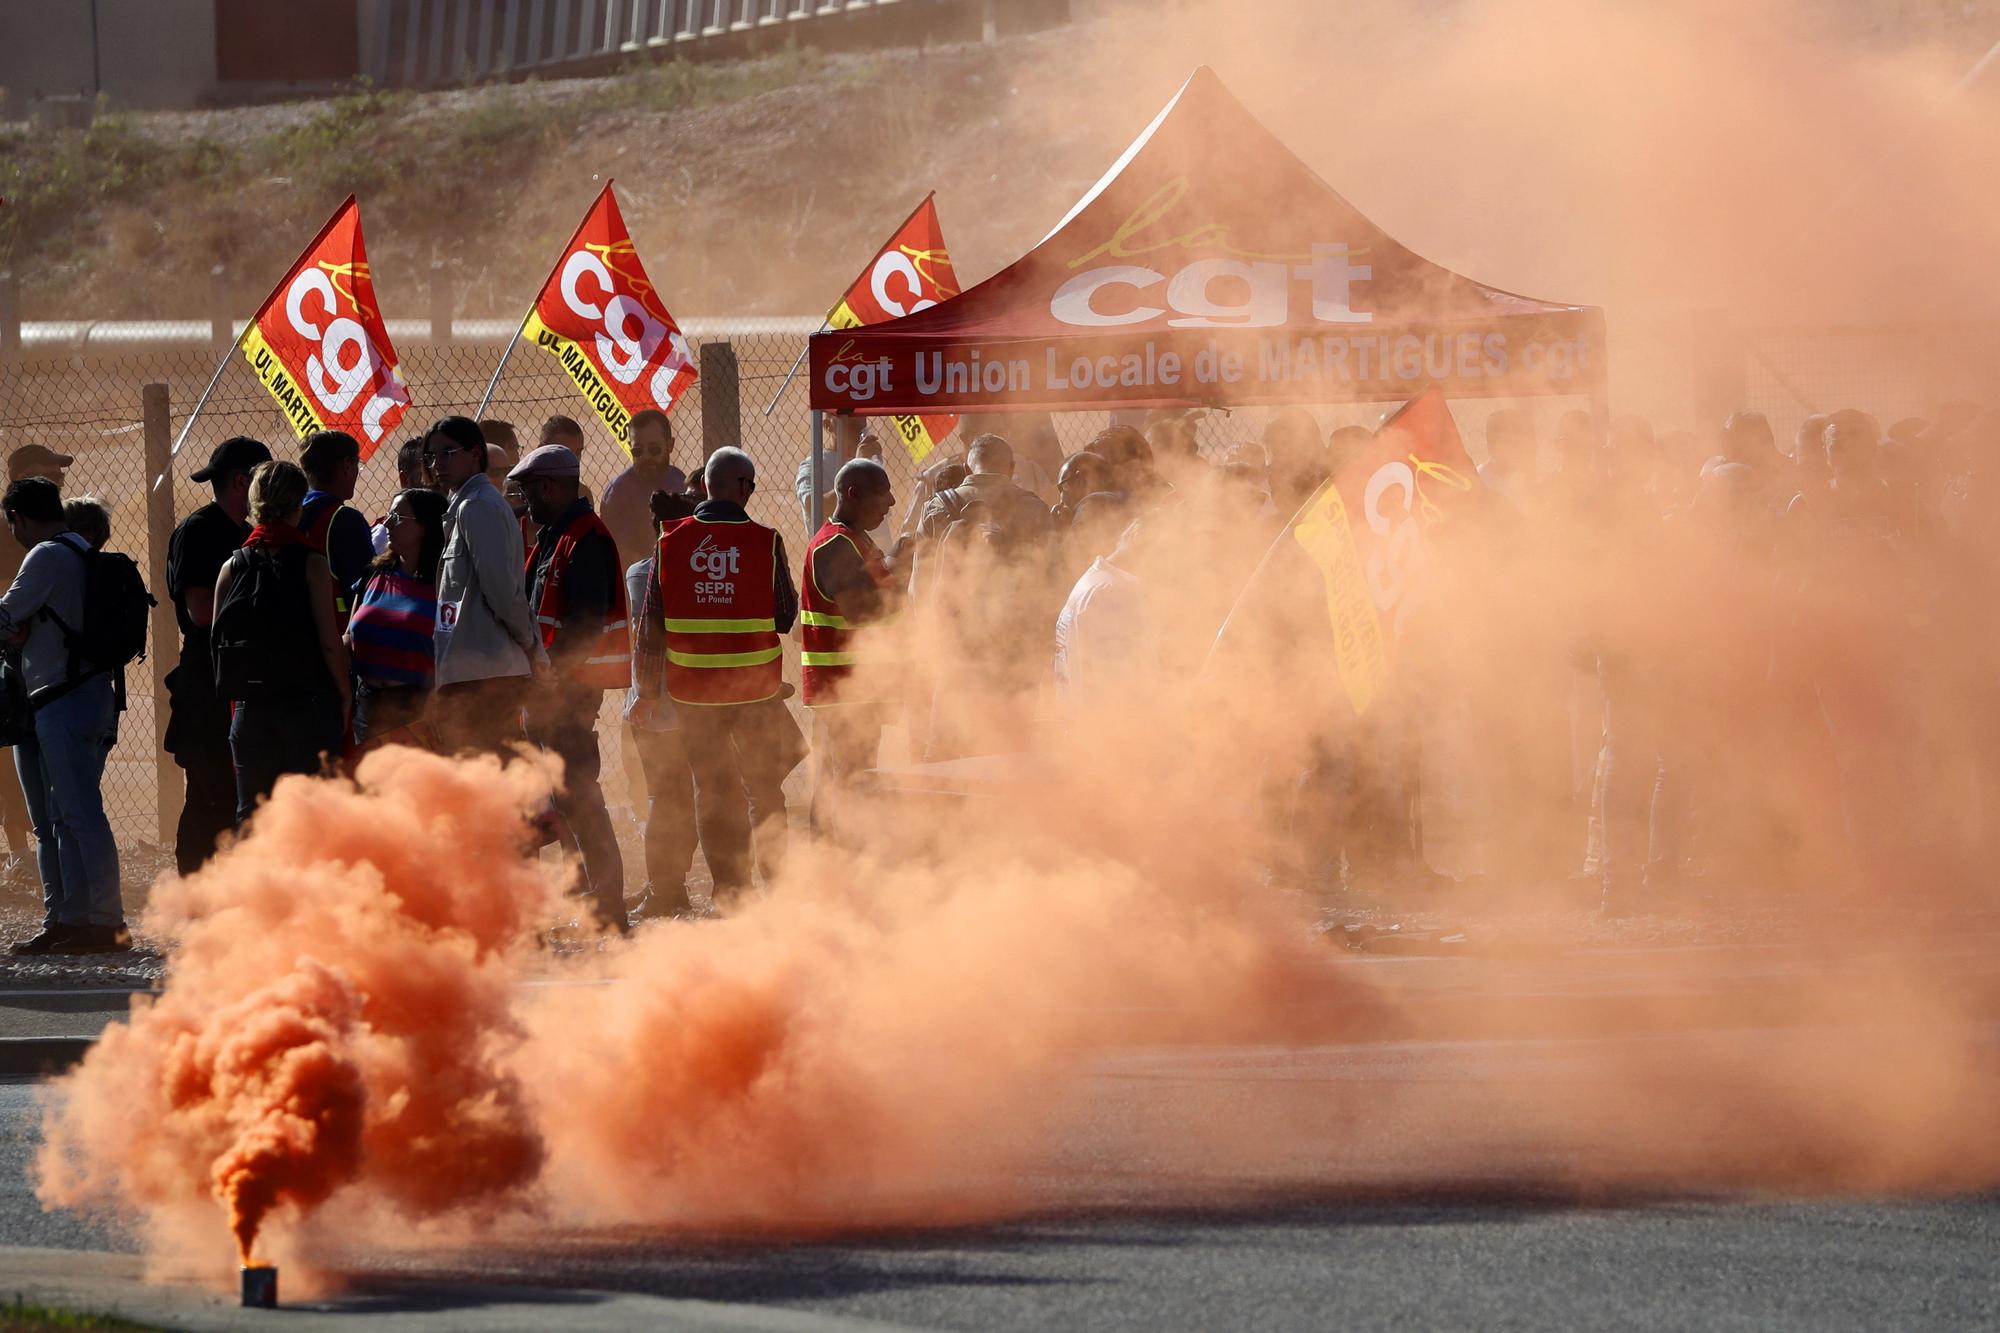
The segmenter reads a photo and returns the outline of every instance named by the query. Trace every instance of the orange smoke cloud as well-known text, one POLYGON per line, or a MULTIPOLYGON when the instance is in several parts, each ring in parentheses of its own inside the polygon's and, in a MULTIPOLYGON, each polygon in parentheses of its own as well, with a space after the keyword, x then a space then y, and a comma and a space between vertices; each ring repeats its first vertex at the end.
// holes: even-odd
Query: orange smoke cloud
MULTIPOLYGON (((1357 726, 1334 669, 1324 585, 1290 540, 1206 678, 1208 647, 1280 522, 1189 463, 1130 555, 1152 635, 1101 701, 1044 726, 1039 755, 974 802, 844 811, 837 843, 797 841, 784 874, 724 921, 660 927, 557 976, 594 985, 524 988, 559 887, 507 837, 550 786, 548 769, 381 753, 351 783, 285 781, 246 839, 202 874, 157 892, 154 923, 180 939, 168 985, 54 1089, 39 1185, 47 1203, 136 1211, 156 1250, 273 1244, 310 1256, 386 1214, 433 1223, 527 1214, 589 1224, 808 1226, 989 1217, 1046 1200, 1038 1169, 1093 1058, 1132 1043, 1325 1040, 1373 1026, 1429 1037, 1477 1032, 1330 964, 1307 928, 1366 840, 1351 789, 1390 786, 1421 753, 1426 855, 1467 882, 1390 888, 1389 904, 1465 914, 1530 946, 1515 978, 1584 1033, 1602 1020, 1568 997, 1560 952, 1596 926, 1596 886, 1567 883, 1583 859, 1591 774, 1609 701, 1625 763, 1603 803, 1615 846, 1647 856, 1641 821, 1656 766, 1713 799, 1711 855, 1729 877, 1664 905, 1676 928, 1773 904, 1812 919, 1786 999, 1822 1029, 1753 1051, 1712 1030, 1721 980, 1699 954, 1643 1005, 1647 1023, 1689 1029, 1669 1046, 1597 1057, 1601 1082, 1542 1088, 1476 1070, 1450 1088, 1369 1086, 1292 1120, 1248 1098, 1252 1129, 1166 1108, 1117 1154, 1164 1179, 1197 1158, 1291 1185, 1332 1181, 1402 1134, 1421 1175, 1494 1166, 1584 1181, 1933 1189, 2000 1179, 1971 1030, 1994 1003, 1935 976, 1923 942, 1875 928, 1918 903, 1949 911, 1984 900, 1994 837, 1988 535, 1845 571, 1837 525, 1777 516, 1764 525, 1669 504, 1654 487, 1692 489, 1711 442, 1630 439, 1537 484, 1521 512, 1494 507, 1440 529, 1424 604, 1373 716, 1357 726), (1932 588, 1939 610, 1881 630, 1913 585, 1932 588)), ((1359 206, 1420 251, 1489 280, 1562 298, 1735 304, 1746 317, 1937 294, 1959 275, 1968 308, 1989 299, 1992 268, 1910 229, 1939 214, 1990 242, 1993 173, 1941 171, 1942 145, 1992 146, 1960 106, 1926 109, 1947 80, 1937 59, 1851 60, 1797 34, 1783 7, 1528 5, 1459 5, 1446 23, 1273 2, 1277 23, 1244 24, 1244 6, 1149 7, 1148 40, 1049 60, 1062 96, 1021 98, 1007 143, 1040 145, 1043 120, 1135 130, 1196 58, 1207 59, 1359 206), (1853 141, 1891 150, 1929 125, 1939 145, 1899 164, 1917 178, 1901 200, 1848 191, 1853 141)), ((1045 668, 1060 590, 1035 614, 963 628, 919 609, 886 659, 923 666, 970 731, 1019 747, 1038 724, 1016 687, 1045 668)), ((1671 388, 1676 358, 1628 356, 1613 306, 1614 366, 1706 430, 1721 416, 1671 388)), ((1777 492, 1817 484, 1773 455, 1759 477, 1777 492)), ((1484 457, 1483 405, 1459 405, 1468 448, 1484 457)), ((1372 408, 1323 410, 1319 429, 1372 408)))
POLYGON ((158 886, 148 926, 178 939, 169 984, 157 1000, 136 1000, 130 1023, 113 1026, 53 1094, 38 1166, 40 1195, 47 1204, 135 1213, 149 1222, 155 1250, 196 1255, 223 1219, 245 1261, 274 1214, 295 1222, 347 1185, 413 1217, 501 1206, 534 1181, 543 1153, 518 1085, 501 1065, 518 1034, 508 1007, 518 951, 552 908, 554 888, 532 862, 506 852, 508 835, 549 789, 552 773, 536 764, 454 763, 410 750, 370 755, 353 783, 286 779, 250 834, 198 875, 158 886))

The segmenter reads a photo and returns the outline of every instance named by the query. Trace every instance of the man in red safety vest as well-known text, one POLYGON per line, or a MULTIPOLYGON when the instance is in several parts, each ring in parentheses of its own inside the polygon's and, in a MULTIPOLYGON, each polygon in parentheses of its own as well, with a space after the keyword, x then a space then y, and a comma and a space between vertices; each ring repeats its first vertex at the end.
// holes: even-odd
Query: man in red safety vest
POLYGON ((631 681, 629 614, 622 565, 611 534, 581 492, 577 456, 560 445, 534 449, 509 472, 508 479, 519 482, 538 532, 525 562, 528 600, 553 669, 548 683, 530 690, 523 715, 528 738, 564 759, 564 780, 554 805, 574 837, 583 862, 583 890, 591 897, 602 925, 622 933, 627 928, 622 857, 599 782, 601 762, 596 727, 604 690, 624 690, 631 681))
POLYGON ((798 600, 782 541, 774 530, 750 519, 745 508, 756 487, 754 462, 742 450, 725 446, 710 456, 705 471, 707 496, 691 515, 663 529, 657 564, 667 657, 666 688, 676 707, 695 784, 696 821, 701 846, 711 871, 715 905, 725 906, 750 888, 753 829, 757 867, 768 883, 784 853, 787 824, 782 782, 805 755, 802 737, 783 700, 791 691, 783 680, 781 639, 797 619, 798 600))
POLYGON ((857 630, 882 624, 900 609, 908 586, 908 566, 885 556, 868 535, 894 508, 895 498, 887 470, 877 461, 857 458, 843 465, 834 480, 836 507, 808 547, 801 589, 803 699, 814 718, 815 775, 811 812, 814 829, 824 832, 831 804, 863 785, 863 776, 876 765, 881 732, 900 687, 900 677, 871 646, 880 636, 864 636, 857 646, 857 630))

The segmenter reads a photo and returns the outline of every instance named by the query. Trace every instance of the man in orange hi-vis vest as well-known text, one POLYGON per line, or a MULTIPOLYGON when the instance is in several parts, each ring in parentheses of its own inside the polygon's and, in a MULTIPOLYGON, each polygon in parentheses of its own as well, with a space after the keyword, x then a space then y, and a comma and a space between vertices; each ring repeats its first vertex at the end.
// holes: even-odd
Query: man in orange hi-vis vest
POLYGON ((748 516, 745 507, 756 488, 755 465, 747 453, 727 446, 710 455, 705 471, 707 496, 692 514, 663 530, 657 564, 667 655, 666 688, 675 705, 695 783, 696 823, 703 852, 712 873, 712 902, 724 908, 750 888, 753 831, 757 866, 768 884, 785 850, 787 824, 782 782, 804 757, 803 738, 784 701, 790 690, 783 680, 781 638, 797 620, 798 598, 780 536, 748 516))
POLYGON ((834 479, 835 509, 808 546, 801 588, 802 610, 801 670, 803 701, 814 717, 815 770, 811 812, 815 832, 825 832, 832 803, 863 786, 864 776, 877 762, 881 731, 900 688, 900 679, 866 639, 857 649, 856 631, 880 625, 897 613, 908 589, 909 566, 882 553, 868 534, 893 510, 895 498, 890 477, 880 462, 857 458, 845 464, 834 479))
POLYGON ((507 475, 520 485, 537 532, 525 564, 528 601, 553 668, 550 680, 529 692, 523 715, 529 739, 564 759, 564 780, 554 805, 575 838, 583 863, 583 890, 592 898, 601 924, 622 933, 627 928, 622 857, 599 782, 601 760, 596 725, 604 691, 625 689, 631 682, 630 628, 623 568, 612 535, 579 490, 579 464, 575 454, 560 445, 545 445, 530 452, 507 475))

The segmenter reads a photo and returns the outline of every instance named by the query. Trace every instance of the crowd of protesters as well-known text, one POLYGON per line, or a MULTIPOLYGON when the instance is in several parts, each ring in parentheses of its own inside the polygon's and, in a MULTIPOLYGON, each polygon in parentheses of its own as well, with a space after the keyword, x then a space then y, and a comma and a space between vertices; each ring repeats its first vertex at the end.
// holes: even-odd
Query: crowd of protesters
MULTIPOLYGON (((596 504, 582 481, 583 428, 553 416, 529 449, 508 422, 446 416, 394 453, 399 489, 379 516, 353 509, 362 451, 346 433, 316 432, 289 462, 246 436, 224 440, 192 478, 213 494, 172 532, 165 586, 181 636, 164 743, 186 778, 175 860, 192 874, 288 775, 326 772, 388 743, 493 755, 533 746, 560 757, 565 779, 533 833, 576 854, 579 891, 604 929, 697 912, 687 881, 699 847, 721 910, 777 871, 789 839, 784 783, 811 753, 813 836, 840 837, 842 803, 867 799, 886 729, 902 723, 912 759, 938 762, 1023 747, 1043 706, 1093 711, 1161 672, 1190 672, 1288 522, 1373 436, 1293 409, 1273 414, 1257 442, 1204 458, 1197 412, 1110 426, 1065 458, 1050 429, 1028 430, 1025 452, 990 430, 926 459, 901 517, 878 437, 847 419, 793 480, 808 538, 796 578, 782 535, 749 517, 757 467, 741 449, 718 448, 692 476, 674 466, 671 424, 654 411, 630 422, 631 460, 596 504), (643 890, 631 894, 601 782, 600 705, 612 693, 646 787, 643 890), (781 642, 797 625, 809 741, 788 703, 781 642), (882 627, 896 620, 934 662, 897 661, 882 627), (1211 579, 1180 576, 1197 544, 1211 579)), ((1885 811, 1885 793, 1910 774, 1892 682, 1924 635, 1926 571, 1991 560, 1982 441, 1993 421, 1958 403, 1887 428, 1855 409, 1806 419, 1787 453, 1757 413, 1730 416, 1707 450, 1692 435, 1654 436, 1643 421, 1564 415, 1544 449, 1525 410, 1491 413, 1471 507, 1438 545, 1439 578, 1490 612, 1480 669, 1508 677, 1508 704, 1478 745, 1501 818, 1483 840, 1485 869, 1514 877, 1582 877, 1619 914, 1670 888, 1699 840, 1710 858, 1805 846, 1798 822, 1824 818, 1840 831, 1830 864, 1880 869, 1912 835, 1885 811), (1773 750, 1790 752, 1822 808, 1757 802, 1752 791, 1773 750), (1910 633, 1851 633, 1859 583, 1910 633)), ((67 457, 33 444, 13 451, 3 509, 13 539, 0 630, 33 715, 12 737, 18 782, 0 782, 0 824, 17 859, 33 841, 47 909, 42 930, 15 953, 93 953, 129 947, 101 781, 124 698, 119 670, 78 659, 89 561, 110 539, 109 512, 93 497, 62 498, 67 457)), ((1417 644, 1403 685, 1367 718, 1327 727, 1287 789, 1294 834, 1359 879, 1433 878, 1424 847, 1422 694, 1449 690, 1450 664, 1417 644)))
MULTIPOLYGON (((1496 410, 1484 421, 1484 463, 1432 543, 1428 573, 1451 638, 1412 615, 1390 690, 1358 718, 1322 678, 1322 707, 1285 710, 1325 724, 1287 796, 1294 844, 1336 860, 1347 882, 1439 884, 1423 839, 1424 774, 1443 772, 1473 828, 1451 855, 1454 870, 1512 883, 1578 882, 1614 917, 1661 904, 1699 867, 1717 882, 1854 885, 1974 863, 1989 836, 1981 802, 1997 776, 1979 739, 1994 720, 1965 705, 1992 646, 1953 613, 1953 591, 1976 587, 1996 548, 1982 507, 1995 419, 1958 402, 1886 427, 1855 408, 1807 418, 1787 451, 1757 412, 1732 414, 1705 445, 1692 431, 1656 435, 1643 420, 1565 413, 1544 441, 1526 409, 1496 410), (1908 793, 1941 772, 1950 782, 1914 815, 1908 793)), ((901 639, 933 660, 876 692, 900 695, 913 757, 937 762, 1020 745, 1044 681, 1063 707, 1101 715, 1195 673, 1257 563, 1312 496, 1374 438, 1365 426, 1323 431, 1306 410, 1275 412, 1256 443, 1202 457, 1197 414, 1169 413, 1110 427, 1061 462, 1051 505, 1022 482, 1007 441, 989 434, 929 461, 887 563, 867 582, 896 588, 932 630, 901 639)), ((1318 574, 1299 559, 1291 593, 1319 632, 1284 645, 1291 660, 1334 658, 1318 574)), ((867 768, 879 725, 818 729, 822 773, 867 768)), ((821 464, 852 527, 880 523, 883 511, 852 504, 845 483, 865 445, 837 439, 821 464)), ((809 561, 805 650, 812 661, 816 581, 809 561)), ((799 471, 800 505, 810 505, 809 463, 799 471)), ((880 544, 845 535, 874 562, 880 544)))

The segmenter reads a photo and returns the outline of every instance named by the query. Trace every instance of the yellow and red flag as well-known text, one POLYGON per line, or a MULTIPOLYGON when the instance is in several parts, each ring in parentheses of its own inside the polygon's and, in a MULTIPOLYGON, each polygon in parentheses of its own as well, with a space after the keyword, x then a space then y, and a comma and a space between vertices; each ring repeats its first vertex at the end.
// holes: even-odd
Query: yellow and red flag
POLYGON ((629 423, 633 414, 649 408, 667 413, 698 374, 688 343, 644 270, 618 207, 609 181, 573 235, 526 317, 521 335, 554 356, 618 442, 630 454, 629 423))
MULTIPOLYGON (((932 195, 927 195, 858 277, 825 320, 830 328, 838 330, 879 323, 926 309, 959 294, 959 284, 945 246, 932 195)), ((958 415, 936 415, 893 417, 896 433, 912 458, 918 464, 957 426, 958 415)))
POLYGON ((1476 475, 1442 393, 1434 386, 1407 403, 1387 420, 1370 443, 1342 462, 1336 474, 1303 505, 1290 533, 1322 576, 1340 680, 1357 717, 1365 713, 1390 677, 1394 646, 1422 592, 1427 534, 1448 515, 1456 498, 1474 489, 1476 475))
POLYGON ((374 294, 355 197, 350 196, 311 242, 251 321, 238 346, 300 437, 325 428, 344 431, 359 440, 362 459, 367 459, 395 427, 411 401, 374 294))

